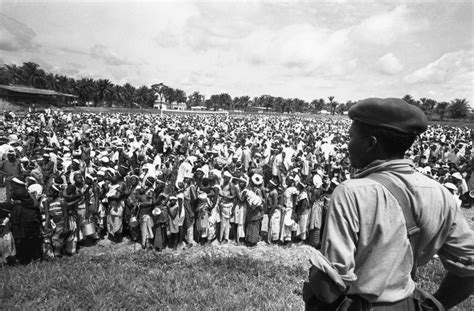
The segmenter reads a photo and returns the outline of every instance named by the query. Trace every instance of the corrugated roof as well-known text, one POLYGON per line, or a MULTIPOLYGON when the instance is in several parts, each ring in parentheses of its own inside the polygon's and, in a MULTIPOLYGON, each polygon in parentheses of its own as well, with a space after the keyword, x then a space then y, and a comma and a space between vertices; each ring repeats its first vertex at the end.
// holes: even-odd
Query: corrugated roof
POLYGON ((10 91, 20 93, 24 93, 40 95, 56 96, 77 97, 77 96, 70 94, 60 93, 55 91, 43 89, 39 89, 30 87, 20 86, 0 85, 0 89, 4 89, 10 91))

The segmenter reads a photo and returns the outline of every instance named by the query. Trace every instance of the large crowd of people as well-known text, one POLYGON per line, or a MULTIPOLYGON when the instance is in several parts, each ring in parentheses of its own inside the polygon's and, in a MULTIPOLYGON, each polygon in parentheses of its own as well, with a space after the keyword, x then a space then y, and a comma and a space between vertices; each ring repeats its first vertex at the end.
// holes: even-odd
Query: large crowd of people
MULTIPOLYGON (((5 202, 0 203, 0 261, 12 264, 72 255, 103 238, 122 244, 124 238, 141 244, 143 248, 157 251, 217 243, 245 244, 251 247, 260 242, 283 245, 306 243, 318 248, 324 221, 325 211, 332 191, 340 183, 351 178, 355 172, 350 165, 347 148, 349 120, 342 118, 315 118, 291 116, 233 115, 187 115, 66 113, 58 110, 5 118, 4 126, 5 138, 0 147, 0 172, 6 195, 5 202)), ((466 128, 431 125, 405 155, 412 160, 419 171, 443 184, 458 200, 460 206, 470 208, 474 187, 472 147, 473 131, 466 128)))

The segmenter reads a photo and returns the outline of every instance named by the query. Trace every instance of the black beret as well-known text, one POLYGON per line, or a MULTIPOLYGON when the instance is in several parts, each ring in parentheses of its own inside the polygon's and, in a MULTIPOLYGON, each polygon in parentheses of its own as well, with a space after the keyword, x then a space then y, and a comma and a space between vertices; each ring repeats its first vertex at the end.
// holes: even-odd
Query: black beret
POLYGON ((427 128, 428 123, 426 115, 417 107, 409 104, 402 99, 394 98, 388 98, 384 99, 378 98, 369 98, 360 101, 349 109, 348 115, 352 119, 370 125, 389 129, 405 133, 418 134, 424 132, 427 128))

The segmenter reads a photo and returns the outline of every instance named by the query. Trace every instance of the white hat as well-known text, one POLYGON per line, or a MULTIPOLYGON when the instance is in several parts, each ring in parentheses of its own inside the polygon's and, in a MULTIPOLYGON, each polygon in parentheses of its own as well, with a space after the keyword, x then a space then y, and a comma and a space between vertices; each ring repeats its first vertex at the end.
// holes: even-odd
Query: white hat
POLYGON ((458 179, 458 180, 462 180, 463 179, 462 175, 458 172, 456 172, 452 174, 452 177, 458 179))
POLYGON ((312 182, 313 180, 313 184, 316 188, 320 188, 322 186, 323 182, 321 176, 319 174, 315 174, 313 177, 312 182))
POLYGON ((43 188, 40 184, 36 183, 34 184, 33 184, 28 187, 28 191, 30 194, 34 194, 38 196, 42 194, 43 192, 43 188))
POLYGON ((253 184, 257 185, 258 186, 262 184, 263 182, 263 177, 259 174, 256 174, 252 175, 251 179, 253 184))
POLYGON ((13 179, 12 177, 12 182, 17 183, 15 184, 25 185, 25 182, 15 177, 13 179))
POLYGON ((448 189, 451 190, 458 191, 458 188, 452 183, 446 182, 448 183, 444 183, 443 186, 448 189))
POLYGON ((161 213, 161 209, 159 207, 155 207, 152 212, 153 215, 156 216, 160 215, 161 213))

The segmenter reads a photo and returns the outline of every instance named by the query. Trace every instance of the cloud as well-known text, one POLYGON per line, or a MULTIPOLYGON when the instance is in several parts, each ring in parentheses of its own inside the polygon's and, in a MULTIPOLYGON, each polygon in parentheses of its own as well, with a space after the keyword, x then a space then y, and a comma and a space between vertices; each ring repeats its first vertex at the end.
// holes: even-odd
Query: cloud
POLYGON ((92 46, 90 51, 90 55, 95 59, 102 60, 105 64, 115 66, 126 65, 131 63, 127 61, 118 56, 117 54, 104 45, 97 44, 93 46, 92 46))
POLYGON ((387 46, 408 35, 425 30, 429 27, 429 22, 426 18, 412 16, 412 11, 404 5, 400 5, 393 10, 372 16, 364 20, 357 25, 352 27, 350 36, 357 42, 376 45, 387 46))
MULTIPOLYGON (((474 50, 467 51, 463 50, 455 52, 447 53, 443 55, 435 61, 428 64, 423 67, 416 70, 404 77, 405 82, 412 84, 419 83, 437 84, 446 82, 454 77, 462 74, 471 73, 474 71, 474 66, 473 62, 474 58, 474 50)), ((472 88, 472 79, 469 84, 472 88)))
POLYGON ((396 57, 391 53, 388 53, 383 56, 379 58, 376 65, 380 71, 386 74, 393 75, 399 73, 403 70, 404 67, 396 57))
POLYGON ((165 48, 172 48, 180 45, 180 39, 178 35, 172 31, 168 29, 159 32, 154 39, 154 40, 158 45, 159 46, 165 48))
POLYGON ((26 25, 18 21, 3 14, 0 14, 0 50, 9 51, 33 50, 39 47, 39 45, 33 41, 35 40, 36 34, 33 30, 26 25))
POLYGON ((216 75, 210 72, 205 72, 191 71, 185 78, 180 81, 180 84, 184 86, 185 87, 192 87, 201 86, 208 87, 214 85, 216 82, 216 75))
POLYGON ((68 47, 60 47, 62 48, 58 48, 58 50, 66 53, 80 55, 88 55, 88 53, 84 51, 81 50, 68 47))
POLYGON ((316 69, 320 75, 344 74, 353 69, 357 62, 353 60, 352 56, 345 45, 347 38, 347 34, 346 30, 342 30, 331 32, 324 29, 317 28, 309 24, 296 24, 273 30, 261 27, 243 40, 240 47, 244 56, 253 64, 264 64, 274 66, 280 66, 287 70, 304 75, 312 75, 316 69))

